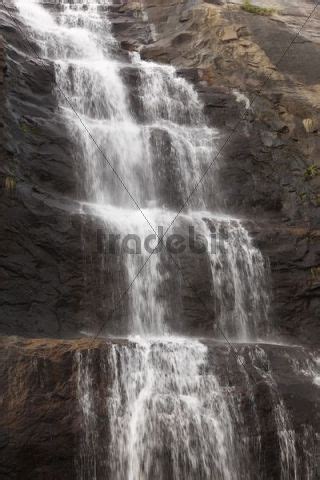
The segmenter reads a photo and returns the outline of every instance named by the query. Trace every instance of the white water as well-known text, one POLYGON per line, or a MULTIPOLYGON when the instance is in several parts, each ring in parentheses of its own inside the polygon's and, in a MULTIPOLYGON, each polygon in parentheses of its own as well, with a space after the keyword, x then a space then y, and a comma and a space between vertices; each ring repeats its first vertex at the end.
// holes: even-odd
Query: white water
POLYGON ((79 352, 76 357, 76 363, 78 383, 77 387, 84 431, 81 441, 77 469, 79 480, 94 480, 110 478, 117 480, 147 480, 153 478, 164 480, 170 478, 174 480, 212 479, 223 480, 235 480, 242 477, 239 471, 242 448, 241 443, 235 441, 236 437, 228 403, 228 388, 221 389, 215 375, 207 370, 207 349, 202 343, 177 337, 144 339, 135 336, 130 343, 120 342, 105 350, 79 352), (99 391, 103 390, 104 398, 94 387, 94 378, 99 381, 99 391), (99 428, 99 416, 108 420, 103 426, 99 428), (99 370, 93 370, 98 360, 99 370), (109 443, 103 443, 109 435, 109 443))
MULTIPOLYGON (((35 1, 15 0, 21 15, 30 28, 30 34, 41 47, 43 57, 54 61, 57 84, 57 97, 69 134, 75 145, 75 161, 82 179, 85 205, 90 214, 103 219, 106 232, 119 233, 121 238, 133 233, 144 239, 160 226, 168 227, 175 218, 177 210, 184 204, 215 155, 217 132, 206 126, 197 94, 187 82, 177 76, 174 68, 144 62, 135 54, 129 66, 139 72, 141 110, 139 120, 131 109, 128 92, 121 75, 125 65, 112 54, 116 48, 109 22, 99 14, 99 7, 108 5, 108 1, 61 2, 65 9, 55 17, 35 1)), ((213 479, 232 480, 240 478, 238 444, 233 426, 230 403, 224 398, 227 393, 213 373, 204 373, 207 366, 207 348, 197 340, 172 338, 165 318, 176 305, 169 305, 162 293, 169 274, 160 255, 153 255, 141 271, 150 254, 144 251, 137 255, 124 254, 130 288, 130 334, 142 336, 135 346, 114 346, 108 364, 113 374, 112 391, 106 395, 107 412, 111 423, 110 444, 101 450, 97 434, 100 424, 96 413, 94 383, 90 353, 78 358, 78 391, 84 430, 79 465, 79 478, 83 480, 106 478, 108 467, 112 478, 121 480, 174 479, 213 479), (110 465, 100 472, 96 464, 103 451, 110 465), (151 335, 161 336, 160 340, 151 339, 151 335)), ((216 252, 206 252, 212 273, 212 293, 215 303, 212 331, 239 339, 256 339, 262 324, 266 325, 268 314, 264 260, 239 220, 226 217, 219 218, 207 209, 208 199, 215 190, 214 176, 210 176, 205 187, 198 188, 181 217, 209 241, 212 230, 227 237, 223 244, 218 243, 216 252)), ((102 372, 107 376, 108 368, 102 368, 102 372)))
MULTIPOLYGON (((31 34, 42 47, 44 57, 54 61, 57 81, 57 95, 70 134, 77 146, 75 156, 88 200, 95 204, 92 213, 102 213, 108 232, 117 231, 123 236, 137 233, 143 239, 157 231, 157 226, 169 227, 177 215, 173 208, 164 208, 168 202, 179 207, 186 201, 214 156, 217 132, 207 127, 204 120, 201 103, 195 91, 184 79, 178 77, 173 67, 142 62, 137 54, 132 56, 132 68, 138 69, 140 80, 140 94, 142 122, 138 122, 129 108, 128 92, 121 77, 121 69, 125 66, 112 55, 115 45, 106 16, 100 16, 99 7, 109 5, 107 0, 78 2, 71 5, 64 0, 64 9, 55 19, 35 1, 16 1, 24 20, 32 27, 31 34), (138 207, 143 207, 145 214, 141 214, 138 207)), ((266 291, 264 261, 259 251, 253 247, 250 237, 238 220, 230 219, 217 224, 213 214, 204 210, 206 206, 206 193, 200 185, 189 202, 188 221, 196 226, 200 234, 208 235, 206 223, 201 219, 206 218, 214 224, 218 233, 227 237, 224 247, 209 255, 212 272, 212 288, 216 307, 212 327, 234 339, 252 339, 258 336, 260 327, 268 322, 268 301, 266 291), (202 208, 201 215, 189 208, 202 208)), ((131 301, 131 333, 159 334, 165 332, 164 319, 165 304, 156 300, 161 297, 161 286, 167 279, 159 257, 153 254, 145 268, 141 269, 150 256, 144 251, 141 255, 126 255, 126 263, 131 301)), ((214 186, 214 175, 208 178, 214 186)))
POLYGON ((198 230, 203 231, 209 245, 213 231, 216 239, 216 249, 209 255, 213 281, 212 289, 219 307, 217 314, 215 331, 218 336, 222 332, 230 339, 245 341, 256 339, 259 334, 267 335, 269 327, 269 299, 267 287, 268 278, 266 274, 265 262, 261 253, 253 244, 248 233, 239 220, 234 218, 221 218, 207 217, 206 211, 198 216, 198 230))
POLYGON ((79 480, 97 480, 97 464, 98 462, 96 448, 98 441, 97 421, 95 408, 93 394, 92 359, 90 353, 85 355, 77 351, 76 357, 77 373, 77 392, 82 415, 81 416, 83 424, 83 435, 81 435, 80 445, 79 449, 80 453, 78 461, 77 469, 79 476, 79 480))
MULTIPOLYGON (((268 453, 274 456, 267 462, 276 462, 280 480, 308 479, 313 480, 317 478, 317 455, 320 439, 311 426, 301 425, 301 431, 295 432, 291 416, 285 407, 272 369, 267 351, 263 346, 241 346, 236 360, 230 349, 225 358, 221 348, 208 367, 208 349, 202 343, 181 338, 150 338, 146 340, 136 336, 130 342, 122 341, 107 346, 105 351, 100 350, 99 369, 94 371, 96 351, 83 352, 77 358, 78 380, 78 393, 82 408, 83 421, 86 427, 81 460, 85 466, 81 480, 93 479, 99 463, 97 478, 130 479, 213 479, 245 480, 260 478, 266 479, 262 439, 275 442, 271 452, 268 444, 268 453), (105 436, 96 436, 99 415, 107 419, 111 443, 103 444, 105 436), (235 360, 238 366, 231 371, 237 377, 234 386, 229 386, 226 377, 230 363, 235 360), (257 402, 270 411, 265 418, 257 402), (93 376, 99 380, 99 390, 93 388, 93 376), (259 394, 256 389, 264 385, 266 387, 259 394), (273 440, 267 437, 271 433, 275 435, 273 440), (297 448, 302 448, 299 458, 297 448)), ((307 361, 307 356, 302 355, 303 361, 307 361)))
POLYGON ((207 349, 199 342, 175 338, 147 341, 137 339, 135 347, 113 346, 111 363, 115 378, 108 404, 112 429, 112 448, 111 455, 112 461, 111 478, 118 480, 126 478, 130 480, 156 478, 160 480, 171 478, 175 480, 208 479, 214 478, 231 480, 237 478, 235 467, 237 463, 233 428, 227 404, 215 376, 205 372, 207 349))

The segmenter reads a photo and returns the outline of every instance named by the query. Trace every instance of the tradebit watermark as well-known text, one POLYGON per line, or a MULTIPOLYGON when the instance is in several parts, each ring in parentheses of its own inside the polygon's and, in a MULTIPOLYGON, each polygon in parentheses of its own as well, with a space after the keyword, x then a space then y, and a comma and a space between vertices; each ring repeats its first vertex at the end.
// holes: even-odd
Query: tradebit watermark
POLYGON ((227 232, 218 232, 212 231, 207 235, 197 232, 194 226, 189 226, 187 230, 186 234, 178 233, 166 233, 164 226, 158 226, 155 233, 142 237, 135 233, 131 233, 124 235, 113 233, 108 233, 102 229, 97 229, 97 252, 101 254, 124 255, 162 254, 161 252, 166 251, 170 254, 181 254, 188 251, 193 254, 203 255, 212 254, 216 254, 218 250, 224 249, 224 245, 227 240, 227 232))

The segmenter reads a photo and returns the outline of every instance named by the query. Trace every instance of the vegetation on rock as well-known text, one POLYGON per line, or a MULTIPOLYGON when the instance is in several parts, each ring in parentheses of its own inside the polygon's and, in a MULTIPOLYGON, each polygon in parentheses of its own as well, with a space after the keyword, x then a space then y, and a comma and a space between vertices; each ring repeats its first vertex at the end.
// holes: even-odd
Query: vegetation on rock
POLYGON ((24 122, 20 124, 20 128, 23 133, 27 135, 40 135, 40 129, 37 127, 24 122))
POLYGON ((319 167, 314 164, 310 166, 305 170, 304 175, 305 179, 308 180, 313 178, 319 175, 320 174, 320 170, 319 167))
POLYGON ((244 0, 242 6, 241 4, 241 9, 247 12, 259 15, 263 15, 268 16, 272 15, 276 13, 276 10, 273 8, 268 8, 264 7, 256 6, 251 3, 251 0, 244 0))

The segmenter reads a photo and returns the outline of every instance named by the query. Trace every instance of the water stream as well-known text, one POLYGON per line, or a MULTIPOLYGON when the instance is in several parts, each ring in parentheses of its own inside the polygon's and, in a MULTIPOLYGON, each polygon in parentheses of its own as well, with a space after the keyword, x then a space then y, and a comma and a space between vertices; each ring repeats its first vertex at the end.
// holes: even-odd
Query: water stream
MULTIPOLYGON (((35 0, 14 0, 31 37, 41 47, 42 57, 54 62, 58 105, 65 119, 67 131, 75 146, 74 162, 79 174, 79 189, 82 193, 80 210, 103 222, 106 234, 118 234, 121 240, 132 234, 143 240, 163 226, 166 231, 182 206, 181 214, 170 231, 179 234, 185 225, 192 226, 208 246, 203 254, 211 271, 212 319, 212 337, 219 338, 222 334, 236 341, 253 340, 265 335, 268 329, 269 302, 265 261, 240 220, 213 211, 211 201, 218 190, 213 167, 203 185, 193 191, 214 157, 219 133, 206 125, 201 102, 192 86, 177 74, 173 67, 144 62, 136 52, 125 61, 121 56, 105 11, 110 1, 60 1, 60 11, 50 11, 35 0), (138 88, 138 111, 131 107, 129 90, 124 79, 127 69, 134 72, 138 88), (216 239, 214 251, 210 247, 213 235, 216 239)), ((249 443, 239 439, 236 430, 241 414, 228 385, 221 383, 218 373, 208 370, 208 347, 200 340, 177 336, 168 319, 177 306, 162 292, 174 274, 183 282, 178 255, 175 260, 179 268, 167 268, 172 253, 151 254, 143 249, 136 254, 125 252, 122 257, 127 273, 127 287, 132 284, 129 294, 129 340, 112 346, 101 360, 101 373, 113 381, 106 386, 105 398, 97 400, 95 391, 92 352, 78 355, 78 393, 84 432, 80 447, 78 474, 80 480, 105 479, 133 480, 162 479, 233 480, 247 478, 245 460, 249 443), (97 413, 98 406, 105 409, 110 428, 107 434, 97 413)), ((294 439, 291 434, 290 420, 280 399, 274 399, 283 469, 283 480, 296 477, 294 439)), ((181 291, 177 289, 176 296, 181 301, 181 291)))

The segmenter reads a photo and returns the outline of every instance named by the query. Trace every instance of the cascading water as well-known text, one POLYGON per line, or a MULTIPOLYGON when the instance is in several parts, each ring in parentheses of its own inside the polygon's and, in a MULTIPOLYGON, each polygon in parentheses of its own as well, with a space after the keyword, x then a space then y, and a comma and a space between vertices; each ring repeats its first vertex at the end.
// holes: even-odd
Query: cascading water
POLYGON ((164 479, 208 479, 213 477, 219 479, 235 479, 237 459, 233 428, 227 404, 216 378, 213 374, 205 373, 207 349, 199 342, 172 338, 168 339, 142 342, 133 347, 112 347, 112 365, 115 376, 114 386, 109 400, 109 409, 112 428, 111 457, 113 461, 111 479, 148 479, 153 478, 164 479))
MULTIPOLYGON (((202 112, 202 106, 194 90, 184 79, 177 77, 174 68, 143 62, 134 54, 130 68, 138 69, 140 80, 140 97, 143 122, 138 122, 129 111, 128 91, 121 79, 121 70, 128 65, 117 61, 113 54, 115 44, 107 18, 99 14, 99 9, 108 5, 108 1, 60 2, 64 7, 56 19, 35 1, 26 3, 16 0, 20 11, 33 29, 31 33, 42 47, 44 57, 54 61, 57 84, 57 95, 71 136, 78 147, 75 155, 79 170, 85 169, 84 179, 85 193, 93 214, 103 217, 107 231, 118 230, 122 236, 138 232, 142 239, 154 233, 159 225, 169 227, 176 217, 175 206, 180 207, 186 202, 214 155, 216 132, 206 126, 202 112), (115 170, 127 188, 128 193, 111 169, 115 170), (142 208, 144 213, 138 211, 137 205, 142 208)), ((202 219, 208 219, 218 233, 223 230, 226 237, 226 255, 223 249, 211 256, 213 285, 217 306, 217 324, 235 338, 255 337, 258 333, 255 326, 266 323, 267 298, 263 286, 264 267, 262 257, 253 246, 247 233, 238 220, 216 218, 203 209, 206 205, 206 193, 200 186, 189 201, 188 219, 204 236, 208 235, 207 223, 202 219)), ((141 326, 142 315, 136 315, 136 308, 132 308, 131 333, 159 333, 159 319, 149 319, 141 326)), ((159 259, 150 259, 150 268, 146 268, 138 275, 145 278, 139 284, 152 285, 151 290, 156 291, 156 283, 149 281, 150 269, 154 280, 161 285, 159 259)), ((126 256, 129 285, 149 255, 143 251, 141 255, 126 256)), ((148 294, 140 294, 134 284, 132 297, 148 298, 144 307, 148 312, 151 299, 148 294)))
POLYGON ((97 425, 96 417, 94 408, 93 393, 92 366, 90 353, 84 356, 77 352, 77 363, 78 369, 77 373, 78 383, 77 388, 80 406, 83 413, 84 428, 83 429, 83 437, 81 438, 80 453, 78 461, 77 469, 81 480, 89 479, 93 480, 97 480, 97 465, 96 446, 98 442, 97 425))
POLYGON ((238 219, 227 217, 215 218, 211 216, 204 223, 207 214, 204 212, 198 216, 197 230, 202 231, 207 240, 209 246, 212 242, 210 236, 214 235, 216 240, 215 247, 209 256, 212 274, 212 287, 219 309, 217 313, 215 332, 218 336, 221 331, 230 339, 246 341, 256 339, 259 334, 266 335, 270 327, 268 318, 269 304, 269 299, 267 287, 267 277, 265 269, 265 262, 260 251, 254 247, 251 239, 246 230, 238 219))
POLYGON ((250 354, 252 365, 259 372, 260 377, 264 379, 270 388, 276 427, 277 427, 278 437, 281 455, 281 480, 297 480, 297 461, 296 446, 295 433, 291 428, 289 416, 282 400, 277 393, 277 386, 274 380, 266 353, 261 347, 256 347, 250 354))
MULTIPOLYGON (((266 288, 264 260, 239 220, 215 215, 208 210, 209 200, 215 193, 214 177, 193 191, 214 157, 217 132, 206 126, 200 101, 194 89, 170 67, 144 62, 134 53, 125 64, 117 58, 117 47, 106 15, 102 15, 109 5, 108 0, 60 1, 59 13, 50 13, 36 1, 14 0, 24 20, 31 28, 30 34, 41 47, 43 57, 54 61, 58 103, 63 113, 70 137, 76 146, 74 159, 78 169, 84 193, 82 212, 103 220, 105 231, 119 234, 120 240, 133 233, 143 239, 157 231, 158 225, 168 228, 183 205, 183 211, 174 227, 178 232, 181 221, 193 226, 209 245, 213 232, 218 237, 215 251, 205 252, 212 272, 212 295, 215 304, 212 327, 220 337, 221 332, 237 340, 253 339, 263 333, 268 321, 268 298, 266 288), (122 73, 125 68, 138 72, 140 115, 132 111, 122 73)), ((111 370, 113 379, 111 391, 106 392, 105 406, 111 427, 102 449, 93 385, 91 353, 78 355, 78 395, 83 418, 84 434, 81 443, 78 473, 81 480, 110 478, 122 480, 163 479, 218 479, 233 480, 247 478, 241 458, 245 457, 245 442, 239 442, 235 430, 235 421, 241 417, 234 402, 228 398, 230 388, 221 386, 216 373, 207 371, 208 348, 198 340, 171 336, 166 318, 174 308, 161 293, 172 272, 165 267, 171 256, 167 252, 150 255, 143 251, 138 254, 123 253, 128 278, 124 290, 130 285, 130 342, 114 344, 100 370, 107 375, 111 370)), ((281 453, 290 451, 287 462, 292 469, 292 449, 281 447, 281 453)))

